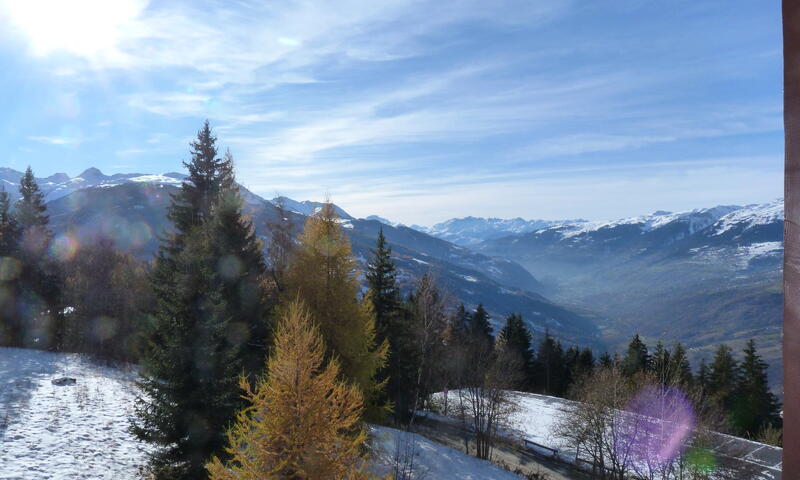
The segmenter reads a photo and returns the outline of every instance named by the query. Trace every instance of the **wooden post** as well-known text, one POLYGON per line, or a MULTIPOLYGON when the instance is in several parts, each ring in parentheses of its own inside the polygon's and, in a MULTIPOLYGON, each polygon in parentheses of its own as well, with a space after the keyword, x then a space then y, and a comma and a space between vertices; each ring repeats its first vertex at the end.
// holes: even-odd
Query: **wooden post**
POLYGON ((800 479, 800 0, 784 0, 782 5, 784 52, 784 119, 785 141, 785 197, 784 248, 784 309, 783 338, 784 383, 784 409, 783 460, 782 479, 800 479))

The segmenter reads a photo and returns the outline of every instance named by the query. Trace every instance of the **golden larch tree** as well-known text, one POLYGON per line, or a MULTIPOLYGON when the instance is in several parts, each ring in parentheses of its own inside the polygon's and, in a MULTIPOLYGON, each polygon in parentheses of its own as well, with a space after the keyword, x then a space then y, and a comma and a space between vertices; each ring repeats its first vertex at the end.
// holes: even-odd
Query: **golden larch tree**
POLYGON ((376 346, 375 317, 369 299, 359 299, 360 285, 357 278, 356 262, 352 254, 350 244, 341 227, 339 219, 332 204, 328 202, 316 214, 309 217, 299 238, 300 244, 293 250, 286 276, 285 300, 293 301, 296 297, 302 300, 319 326, 328 349, 328 354, 339 358, 344 378, 356 384, 364 395, 369 418, 378 419, 386 409, 375 404, 385 383, 376 381, 376 372, 385 365, 388 354, 388 346, 386 342, 376 346))
POLYGON ((366 469, 367 461, 363 453, 367 435, 360 421, 363 408, 363 398, 359 389, 339 379, 340 367, 336 357, 325 363, 325 346, 319 330, 313 323, 309 312, 298 300, 285 308, 275 333, 273 351, 267 363, 266 377, 259 380, 254 389, 244 376, 240 381, 249 405, 238 413, 236 422, 227 434, 230 459, 225 464, 216 456, 207 466, 211 480, 332 479, 357 480, 371 478, 366 469))

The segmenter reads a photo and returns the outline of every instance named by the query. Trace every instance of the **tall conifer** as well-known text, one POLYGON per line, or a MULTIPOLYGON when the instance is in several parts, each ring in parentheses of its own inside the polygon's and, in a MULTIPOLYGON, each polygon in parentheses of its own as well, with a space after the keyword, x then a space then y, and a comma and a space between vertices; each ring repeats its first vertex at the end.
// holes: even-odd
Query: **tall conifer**
POLYGON ((0 192, 0 293, 0 342, 1 346, 19 345, 22 327, 20 323, 20 318, 16 303, 19 292, 19 284, 18 280, 21 268, 21 262, 19 256, 20 229, 15 217, 11 214, 9 194, 3 188, 0 192))
POLYGON ((233 160, 229 153, 218 159, 215 139, 207 121, 191 145, 191 160, 185 164, 190 173, 174 196, 167 215, 174 225, 174 231, 163 238, 156 260, 152 278, 156 301, 150 324, 146 327, 142 386, 145 394, 137 401, 137 422, 133 429, 140 439, 153 443, 158 447, 151 456, 151 467, 156 478, 203 478, 206 473, 204 466, 210 456, 222 454, 224 427, 232 421, 241 401, 235 379, 243 370, 252 379, 263 366, 270 332, 268 296, 265 289, 266 266, 250 221, 242 215, 242 203, 233 175, 233 160))
POLYGON ((750 339, 744 351, 744 357, 739 367, 740 372, 732 418, 736 432, 753 438, 765 427, 776 427, 780 422, 778 400, 769 389, 767 373, 767 365, 757 352, 754 340, 750 339))
POLYGON ((43 195, 29 166, 20 181, 19 189, 20 197, 16 203, 13 214, 20 231, 19 254, 20 266, 17 303, 22 309, 20 337, 17 342, 23 346, 57 349, 61 347, 64 325, 60 305, 61 295, 59 266, 47 253, 52 239, 52 233, 48 227, 49 219, 43 195))
POLYGON ((410 395, 414 388, 414 366, 413 335, 409 316, 402 308, 399 288, 396 281, 396 267, 391 258, 391 252, 381 228, 365 275, 369 287, 368 297, 372 304, 376 322, 376 343, 388 342, 388 357, 385 368, 378 373, 378 380, 386 382, 385 397, 394 409, 394 417, 397 422, 404 422, 409 416, 412 400, 410 395))
POLYGON ((650 367, 651 362, 647 347, 638 334, 632 338, 621 364, 622 371, 625 376, 630 377, 637 373, 647 371, 650 367))
POLYGON ((508 351, 518 358, 519 362, 523 369, 521 373, 525 379, 522 388, 528 389, 532 387, 533 361, 533 352, 531 348, 532 335, 524 323, 521 314, 513 314, 507 318, 504 326, 498 334, 498 339, 502 340, 508 351))

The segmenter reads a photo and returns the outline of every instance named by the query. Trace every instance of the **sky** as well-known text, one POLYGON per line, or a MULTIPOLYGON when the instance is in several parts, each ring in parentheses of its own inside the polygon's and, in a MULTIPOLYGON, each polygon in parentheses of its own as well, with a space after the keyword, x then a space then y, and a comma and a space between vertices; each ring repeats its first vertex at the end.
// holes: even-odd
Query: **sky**
POLYGON ((626 0, 426 1, 408 0, 266 1, 0 0, 0 142, 5 150, 0 165, 20 170, 30 165, 39 177, 62 171, 73 176, 93 165, 107 174, 183 171, 189 143, 206 118, 217 133, 219 145, 234 155, 239 183, 267 198, 282 194, 299 200, 330 198, 354 216, 379 215, 402 223, 427 225, 460 216, 613 219, 661 210, 679 211, 716 205, 767 202, 783 195, 782 70, 780 4, 778 0, 626 0))

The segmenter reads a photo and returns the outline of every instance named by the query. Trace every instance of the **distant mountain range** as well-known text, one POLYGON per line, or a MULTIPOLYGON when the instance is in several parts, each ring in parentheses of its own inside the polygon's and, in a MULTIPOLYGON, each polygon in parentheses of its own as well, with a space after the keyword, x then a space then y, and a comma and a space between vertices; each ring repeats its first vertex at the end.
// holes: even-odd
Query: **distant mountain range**
MULTIPOLYGON (((403 288, 408 292, 416 278, 427 272, 434 274, 453 302, 461 301, 472 307, 483 302, 498 327, 503 316, 520 311, 537 336, 548 330, 565 342, 621 350, 634 332, 639 332, 653 345, 657 339, 685 342, 695 360, 701 357, 710 358, 716 345, 725 341, 738 350, 748 338, 755 338, 766 360, 770 363, 772 383, 779 389, 781 376, 780 351, 782 308, 783 201, 778 200, 761 205, 720 206, 677 213, 664 212, 607 222, 467 218, 452 219, 430 227, 408 227, 374 216, 359 220, 336 206, 359 262, 363 266, 371 254, 378 231, 382 228, 393 250, 403 288)), ((158 245, 158 234, 170 228, 164 214, 171 197, 185 176, 178 173, 105 175, 92 167, 73 179, 63 173, 37 179, 46 196, 53 231, 84 243, 99 235, 114 238, 119 246, 143 258, 151 258, 158 245)), ((283 204, 299 234, 306 217, 321 208, 321 202, 299 201, 283 197, 268 201, 242 188, 246 213, 252 217, 260 238, 269 241, 268 223, 277 219, 276 203, 283 204)), ((21 172, 1 168, 0 183, 15 197, 21 172)))
POLYGON ((469 217, 455 218, 428 227, 413 225, 412 228, 460 245, 473 246, 485 241, 510 235, 527 233, 556 225, 586 222, 585 220, 525 220, 521 218, 506 219, 494 218, 469 217))
MULTIPOLYGON (((520 265, 508 259, 491 257, 404 226, 385 224, 373 219, 356 219, 337 206, 336 210, 343 220, 342 224, 351 241, 353 251, 362 267, 370 257, 379 230, 383 229, 398 266, 398 279, 406 292, 413 287, 414 281, 425 273, 433 274, 452 302, 463 302, 471 308, 482 302, 492 315, 495 327, 500 326, 503 317, 519 311, 535 332, 551 331, 567 343, 602 346, 595 320, 590 314, 580 313, 559 305, 538 293, 542 287, 536 279, 520 265)), ((64 238, 84 244, 100 237, 113 238, 119 247, 145 259, 151 259, 157 248, 159 235, 171 227, 165 216, 171 193, 176 192, 185 175, 176 173, 160 174, 127 174, 105 175, 93 167, 73 178, 62 173, 37 179, 47 201, 50 223, 59 240, 64 238)), ((288 213, 298 235, 306 217, 320 209, 322 202, 298 201, 284 197, 267 201, 242 187, 246 213, 252 217, 257 233, 267 243, 269 238, 268 224, 278 218, 275 204, 281 203, 288 213)), ((0 182, 13 197, 17 197, 17 184, 23 173, 5 168, 0 170, 0 182)))
POLYGON ((656 212, 650 215, 609 222, 566 222, 530 232, 489 239, 473 246, 473 250, 490 255, 500 255, 520 263, 542 283, 542 294, 575 308, 588 309, 598 314, 604 339, 620 349, 634 331, 641 333, 652 343, 657 339, 686 342, 695 359, 703 357, 710 359, 717 344, 725 342, 738 350, 748 338, 754 338, 771 368, 771 380, 778 386, 781 380, 781 357, 780 344, 782 319, 783 201, 779 199, 765 204, 741 206, 720 206, 678 213, 656 212))

